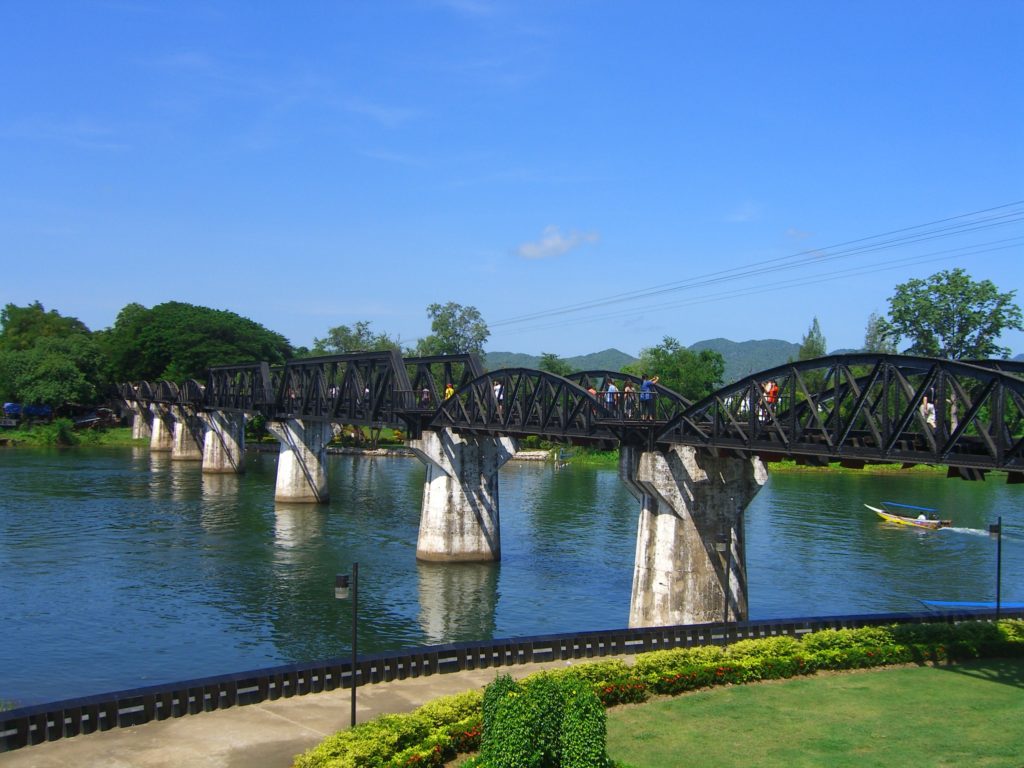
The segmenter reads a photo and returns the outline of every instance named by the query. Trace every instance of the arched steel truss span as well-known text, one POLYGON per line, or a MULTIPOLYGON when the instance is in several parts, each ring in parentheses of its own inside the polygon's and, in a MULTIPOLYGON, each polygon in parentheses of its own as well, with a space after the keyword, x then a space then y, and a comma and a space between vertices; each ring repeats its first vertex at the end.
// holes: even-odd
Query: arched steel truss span
POLYGON ((608 371, 588 371, 564 377, 548 372, 523 368, 511 368, 485 373, 454 392, 453 396, 443 402, 428 426, 433 429, 450 428, 462 433, 489 435, 538 436, 555 441, 602 444, 612 447, 617 443, 644 445, 649 443, 652 435, 689 404, 681 395, 663 387, 657 387, 649 400, 642 400, 638 390, 629 401, 624 396, 607 399, 606 392, 597 390, 597 378, 602 382, 609 377, 619 380, 628 379, 639 385, 639 378, 608 371), (586 387, 594 383, 593 395, 586 387))
POLYGON ((784 365, 748 376, 693 404, 659 384, 645 406, 637 378, 611 371, 585 371, 567 378, 521 367, 484 373, 473 355, 403 358, 390 350, 294 360, 277 369, 258 363, 211 368, 205 383, 140 382, 120 388, 124 400, 259 414, 271 419, 299 419, 359 425, 403 427, 415 438, 425 429, 447 428, 471 434, 537 436, 554 441, 652 447, 682 444, 739 456, 792 457, 805 464, 839 461, 851 466, 882 462, 944 464, 961 471, 1008 470, 1012 480, 1024 480, 1024 365, 1011 361, 953 361, 893 355, 838 355, 784 365), (633 382, 635 402, 621 392, 610 400, 600 381, 633 382), (771 395, 763 385, 775 380, 778 392, 771 395), (451 398, 443 398, 447 383, 456 388, 451 398))
POLYGON ((807 463, 824 463, 837 460, 854 467, 870 463, 942 464, 966 470, 1002 469, 1010 471, 1012 480, 1024 479, 1024 376, 998 368, 995 361, 962 362, 905 356, 860 354, 832 356, 789 364, 752 375, 723 388, 684 411, 659 433, 656 442, 688 444, 719 452, 768 457, 794 457, 807 463), (778 392, 771 396, 765 385, 774 381, 778 392))

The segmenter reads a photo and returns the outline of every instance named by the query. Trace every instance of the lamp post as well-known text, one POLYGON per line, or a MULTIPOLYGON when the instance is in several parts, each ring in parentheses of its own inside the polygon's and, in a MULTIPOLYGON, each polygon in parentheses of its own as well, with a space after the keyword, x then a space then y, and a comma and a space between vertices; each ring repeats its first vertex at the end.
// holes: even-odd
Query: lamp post
POLYGON ((351 662, 351 727, 356 726, 356 695, 357 673, 357 637, 358 615, 358 562, 354 562, 352 567, 351 580, 348 574, 336 574, 335 589, 335 599, 348 599, 350 592, 352 600, 352 625, 351 662))
POLYGON ((1001 516, 998 516, 996 524, 989 525, 989 533, 995 535, 997 544, 996 561, 996 620, 1000 620, 1001 610, 1001 516))

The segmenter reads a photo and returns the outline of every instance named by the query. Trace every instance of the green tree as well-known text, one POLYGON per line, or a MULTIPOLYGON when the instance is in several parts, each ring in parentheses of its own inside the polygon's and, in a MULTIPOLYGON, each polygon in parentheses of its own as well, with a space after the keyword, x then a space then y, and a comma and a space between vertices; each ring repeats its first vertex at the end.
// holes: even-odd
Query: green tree
POLYGON ((432 333, 418 341, 417 354, 426 356, 430 355, 468 353, 483 354, 483 345, 489 337, 489 328, 476 308, 472 306, 463 306, 454 302, 449 302, 443 305, 434 303, 427 306, 427 313, 431 320, 432 333))
POLYGON ((23 308, 9 303, 0 312, 0 393, 7 400, 58 407, 67 403, 95 404, 107 393, 101 371, 101 356, 90 330, 77 318, 61 316, 55 309, 47 312, 38 301, 23 308))
POLYGON ((567 363, 564 359, 553 353, 542 353, 538 365, 540 370, 552 373, 563 377, 568 376, 573 372, 572 366, 567 363))
POLYGON ((18 371, 14 381, 16 398, 25 403, 50 405, 56 407, 67 404, 81 404, 90 405, 102 400, 106 393, 101 384, 102 357, 96 342, 85 333, 62 337, 50 337, 41 339, 30 349, 12 353, 20 358, 16 364, 18 371))
POLYGON ((905 351, 909 354, 956 359, 976 359, 1008 356, 1009 350, 996 343, 1004 330, 1024 330, 1021 308, 1014 303, 1015 291, 1002 292, 989 280, 975 281, 961 268, 935 273, 925 280, 915 278, 896 286, 894 295, 889 299, 888 331, 894 342, 904 337, 912 343, 905 351))
POLYGON ((46 311, 42 304, 37 301, 23 308, 9 303, 0 312, 0 350, 17 351, 31 349, 40 339, 52 337, 60 338, 72 335, 87 335, 91 332, 78 318, 61 316, 56 310, 46 311))
POLYGON ((100 335, 101 347, 107 356, 110 379, 114 382, 165 379, 180 381, 189 378, 202 378, 210 366, 258 361, 280 364, 292 356, 292 348, 285 338, 255 322, 231 312, 178 302, 168 302, 148 309, 138 304, 127 305, 119 314, 113 327, 100 335))
POLYGON ((710 394, 721 385, 725 366, 723 357, 720 353, 707 349, 696 352, 686 349, 673 337, 665 336, 661 345, 642 349, 639 361, 624 368, 625 372, 640 375, 646 373, 659 376, 659 383, 692 400, 698 400, 710 394))
POLYGON ((826 353, 826 340, 822 333, 819 323, 818 318, 814 317, 812 323, 807 332, 802 339, 798 354, 798 360, 808 360, 824 356, 826 353))
POLYGON ((385 333, 375 333, 370 329, 371 321, 358 321, 352 326, 342 325, 329 329, 327 337, 323 338, 315 338, 313 348, 310 352, 314 355, 335 354, 342 354, 361 351, 374 351, 394 349, 400 349, 400 344, 385 333))
POLYGON ((869 317, 866 329, 863 350, 870 353, 893 354, 897 353, 897 346, 895 340, 891 337, 886 320, 877 313, 873 312, 869 317))

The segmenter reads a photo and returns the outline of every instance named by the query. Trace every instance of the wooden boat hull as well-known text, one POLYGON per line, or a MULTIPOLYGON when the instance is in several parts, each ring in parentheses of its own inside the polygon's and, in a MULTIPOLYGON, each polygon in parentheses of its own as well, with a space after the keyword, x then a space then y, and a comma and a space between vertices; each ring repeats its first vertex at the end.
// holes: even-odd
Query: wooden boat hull
POLYGON ((951 526, 951 521, 947 520, 927 519, 920 519, 909 517, 896 515, 882 509, 865 504, 865 506, 873 511, 884 520, 895 524, 931 530, 947 527, 951 526))

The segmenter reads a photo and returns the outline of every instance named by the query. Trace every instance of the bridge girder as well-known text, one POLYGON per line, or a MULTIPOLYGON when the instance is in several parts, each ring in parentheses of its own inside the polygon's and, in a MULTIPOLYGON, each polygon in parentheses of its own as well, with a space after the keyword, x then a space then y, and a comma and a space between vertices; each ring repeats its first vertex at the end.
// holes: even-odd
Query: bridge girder
POLYGON ((585 371, 567 377, 518 367, 485 373, 473 355, 401 358, 395 350, 298 359, 276 368, 259 363, 211 368, 204 388, 199 382, 141 382, 120 387, 125 400, 264 414, 268 418, 403 427, 415 438, 425 429, 447 428, 468 433, 518 436, 537 435, 553 441, 644 446, 687 444, 720 454, 791 458, 810 463, 844 462, 853 465, 883 462, 942 464, 979 470, 1005 469, 1024 480, 1024 364, 1011 361, 954 361, 895 355, 837 355, 784 365, 747 376, 695 404, 656 384, 654 417, 647 420, 630 411, 623 393, 610 405, 601 394, 594 398, 584 387, 609 377, 639 384, 639 379, 616 371, 585 371), (780 391, 773 403, 762 386, 768 379, 777 381, 780 391), (934 427, 921 407, 926 398, 935 405, 934 427), (454 396, 443 401, 444 386, 450 382, 457 387, 454 396), (498 402, 494 385, 499 384, 502 397, 498 402))
POLYGON ((863 354, 832 356, 788 364, 751 375, 721 389, 691 407, 667 424, 657 437, 657 442, 686 444, 743 455, 788 456, 855 462, 946 464, 962 468, 1024 470, 1024 377, 992 366, 909 356, 863 354), (780 389, 773 403, 763 385, 774 380, 780 389), (934 407, 934 424, 922 405, 930 402, 934 407))

